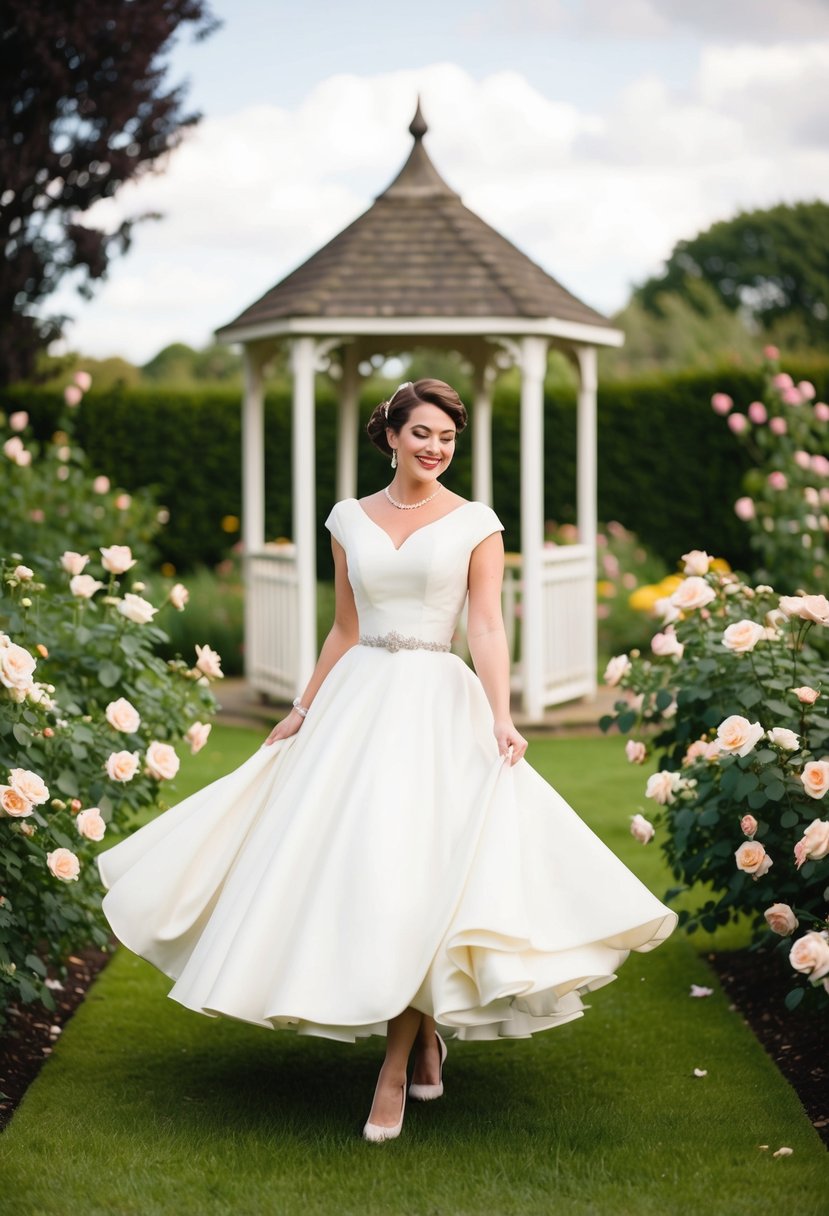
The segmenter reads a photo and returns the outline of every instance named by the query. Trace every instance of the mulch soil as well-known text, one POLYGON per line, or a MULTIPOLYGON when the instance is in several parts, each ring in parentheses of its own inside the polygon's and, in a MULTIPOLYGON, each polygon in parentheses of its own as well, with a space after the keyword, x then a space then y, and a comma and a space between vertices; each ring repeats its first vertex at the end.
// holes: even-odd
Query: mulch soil
MULTIPOLYGON (((826 1013, 803 1007, 789 1013, 783 999, 792 986, 791 973, 775 966, 776 960, 745 951, 711 953, 707 956, 729 998, 797 1093, 811 1122, 829 1147, 829 1064, 825 1053, 826 1013)), ((111 953, 91 948, 68 960, 68 973, 61 989, 53 989, 57 1008, 50 1012, 36 1006, 10 1006, 7 1028, 0 1036, 0 1132, 8 1124, 18 1104, 48 1058, 64 1026, 84 998, 92 982, 111 957, 111 953)))

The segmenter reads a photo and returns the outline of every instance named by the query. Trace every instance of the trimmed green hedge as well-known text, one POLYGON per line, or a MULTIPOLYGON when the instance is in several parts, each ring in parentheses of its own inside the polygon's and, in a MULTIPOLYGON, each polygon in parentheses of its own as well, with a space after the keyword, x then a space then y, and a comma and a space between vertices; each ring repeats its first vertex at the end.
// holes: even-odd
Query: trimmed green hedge
MULTIPOLYGON (((726 391, 743 406, 763 393, 761 371, 730 371, 600 385, 598 413, 599 519, 619 519, 671 566, 686 549, 703 546, 742 567, 751 565, 745 530, 732 512, 747 464, 745 454, 709 404, 713 391, 726 391)), ((87 393, 78 413, 78 437, 95 468, 129 491, 152 485, 170 512, 170 524, 158 542, 162 556, 182 573, 200 563, 215 564, 239 534, 222 531, 223 517, 241 515, 241 414, 238 392, 222 390, 182 392, 160 388, 87 393)), ((546 511, 549 518, 569 522, 575 515, 576 428, 574 399, 547 399, 545 411, 546 511)), ((505 524, 508 548, 519 548, 519 421, 516 395, 504 388, 496 392, 493 414, 493 459, 496 509, 505 524)), ((267 537, 291 533, 291 462, 290 393, 269 394, 266 406, 267 537)), ((321 378, 318 385, 316 494, 319 525, 319 573, 324 577, 330 573, 330 547, 322 525, 335 495, 336 403, 332 387, 321 378)), ((0 394, 0 409, 28 409, 37 438, 49 438, 61 411, 60 395, 42 390, 14 389, 0 394)), ((388 471, 381 456, 366 440, 359 447, 359 493, 367 493, 381 485, 388 471)), ((471 443, 469 433, 462 437, 446 484, 466 496, 471 492, 471 443)), ((824 400, 829 389, 829 363, 789 368, 795 379, 810 378, 824 400)), ((361 411, 363 425, 375 401, 363 399, 361 411)))

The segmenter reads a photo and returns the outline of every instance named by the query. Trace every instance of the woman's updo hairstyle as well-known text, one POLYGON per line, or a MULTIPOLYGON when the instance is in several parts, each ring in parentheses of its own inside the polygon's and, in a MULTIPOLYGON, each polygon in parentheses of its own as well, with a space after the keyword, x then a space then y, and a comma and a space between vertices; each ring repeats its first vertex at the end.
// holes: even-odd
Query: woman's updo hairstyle
POLYGON ((367 432, 373 444, 387 456, 391 456, 392 450, 386 435, 387 427, 398 434, 408 420, 412 410, 421 404, 432 404, 444 411, 453 422, 458 434, 467 426, 467 412, 456 391, 443 381, 428 378, 405 383, 397 388, 388 401, 381 402, 374 410, 367 424, 367 432))

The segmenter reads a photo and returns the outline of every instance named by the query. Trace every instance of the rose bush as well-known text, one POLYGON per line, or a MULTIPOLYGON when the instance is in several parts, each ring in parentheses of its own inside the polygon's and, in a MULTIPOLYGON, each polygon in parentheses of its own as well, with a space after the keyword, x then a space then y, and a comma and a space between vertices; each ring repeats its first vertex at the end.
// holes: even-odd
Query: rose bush
MULTIPOLYGON (((690 932, 701 926, 709 931, 744 914, 752 920, 755 948, 782 937, 778 948, 792 953, 793 967, 829 993, 822 966, 807 967, 805 959, 823 957, 813 941, 809 951, 788 939, 798 926, 811 938, 826 939, 829 881, 829 664, 812 642, 829 632, 829 602, 821 593, 779 597, 769 585, 750 586, 735 575, 710 569, 700 574, 697 555, 686 555, 685 575, 678 587, 656 605, 662 625, 648 654, 615 655, 607 667, 605 681, 620 688, 621 697, 600 725, 635 735, 625 744, 628 760, 640 764, 656 753, 658 771, 649 777, 644 795, 655 802, 654 824, 663 828, 662 846, 678 884, 664 896, 670 902, 686 891, 698 906, 680 910, 680 922, 690 932), (667 647, 662 639, 669 629, 674 641, 667 647)), ((806 989, 801 985, 790 992, 787 1003, 794 1008, 806 989)), ((631 826, 637 840, 647 838, 639 815, 631 826)))

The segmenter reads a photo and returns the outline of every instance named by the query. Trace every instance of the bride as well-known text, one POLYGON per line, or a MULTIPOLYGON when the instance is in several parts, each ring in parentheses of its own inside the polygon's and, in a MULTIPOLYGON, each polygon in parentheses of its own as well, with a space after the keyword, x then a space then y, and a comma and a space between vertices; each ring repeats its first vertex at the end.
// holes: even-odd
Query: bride
POLYGON ((454 495, 437 480, 448 468, 468 416, 456 392, 440 380, 403 383, 371 416, 367 433, 392 462, 393 480, 375 495, 336 503, 327 520, 335 565, 336 615, 309 683, 257 752, 241 765, 99 856, 107 916, 119 939, 177 981, 169 995, 195 1011, 339 1039, 385 1034, 386 1050, 363 1135, 372 1142, 393 1139, 402 1129, 407 1095, 422 1102, 442 1096, 446 1040, 526 1036, 582 1015, 581 994, 611 981, 630 950, 651 950, 673 931, 677 916, 654 897, 524 759, 527 744, 510 717, 508 651, 500 607, 503 562, 502 525, 490 507, 454 495), (467 639, 476 674, 450 650, 452 633, 468 598, 467 639))

